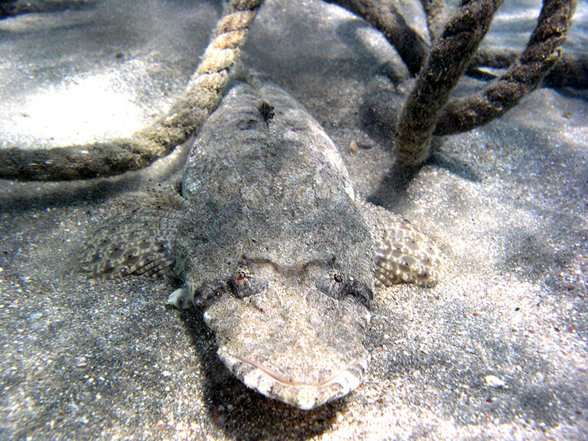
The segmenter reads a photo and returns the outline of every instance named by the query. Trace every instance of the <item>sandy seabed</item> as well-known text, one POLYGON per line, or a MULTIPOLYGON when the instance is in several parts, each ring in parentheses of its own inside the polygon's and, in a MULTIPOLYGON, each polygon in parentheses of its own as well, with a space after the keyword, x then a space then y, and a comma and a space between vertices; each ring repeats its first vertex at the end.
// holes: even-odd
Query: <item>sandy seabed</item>
MULTIPOLYGON (((573 90, 539 89, 501 119, 473 131, 440 140, 437 153, 406 186, 392 172, 395 161, 384 120, 394 120, 407 85, 398 80, 406 73, 395 52, 376 31, 336 6, 310 0, 297 7, 286 1, 267 1, 259 13, 244 52, 244 61, 291 92, 327 130, 338 146, 361 195, 407 217, 438 242, 446 257, 445 277, 431 289, 402 285, 378 293, 372 308, 372 326, 365 342, 373 358, 365 383, 348 397, 307 413, 262 397, 233 378, 216 357, 214 339, 203 323, 199 311, 180 312, 164 307, 171 287, 167 281, 128 277, 121 280, 93 280, 75 269, 86 238, 99 223, 127 208, 125 194, 164 177, 183 160, 180 152, 143 171, 116 178, 70 183, 0 183, 0 439, 73 439, 348 440, 585 440, 588 433, 587 275, 588 134, 587 97, 573 90), (356 152, 349 148, 353 140, 361 147, 356 152)), ((92 35, 105 36, 125 3, 111 2, 75 16, 57 12, 42 32, 46 43, 56 31, 63 47, 87 47, 87 66, 76 65, 86 80, 95 71, 132 84, 119 89, 135 107, 120 106, 134 124, 149 116, 148 107, 164 111, 182 87, 164 85, 188 77, 201 49, 219 8, 207 2, 193 6, 150 1, 142 14, 166 10, 157 27, 137 19, 111 38, 125 47, 111 50, 124 55, 108 62, 96 56, 95 39, 80 40, 74 30, 92 23, 92 35), (198 48, 176 42, 188 31, 198 48), (193 30, 185 17, 195 17, 193 30), (180 22, 179 29, 164 25, 180 22)), ((19 31, 2 29, 0 44, 13 49, 30 47, 40 31, 27 30, 31 19, 11 22, 19 31)), ((8 100, 16 108, 40 90, 61 90, 50 75, 18 92, 14 86, 8 100)), ((509 17, 524 10, 524 4, 497 18, 500 30, 490 35, 492 43, 520 40, 509 17)), ((29 132, 16 133, 4 124, 3 138, 36 142, 29 132)), ((457 89, 462 95, 483 86, 478 80, 464 78, 457 89)), ((55 128, 55 139, 66 139, 72 127, 64 123, 55 128)), ((31 48, 29 69, 48 62, 31 48)), ((572 47, 586 40, 581 32, 570 37, 572 47)), ((55 77, 62 75, 66 61, 56 63, 55 77)), ((123 120, 112 133, 125 131, 123 120)), ((534 15, 522 22, 533 27, 534 15)), ((105 120, 115 126, 120 116, 105 120)), ((414 27, 424 25, 415 14, 414 27)))

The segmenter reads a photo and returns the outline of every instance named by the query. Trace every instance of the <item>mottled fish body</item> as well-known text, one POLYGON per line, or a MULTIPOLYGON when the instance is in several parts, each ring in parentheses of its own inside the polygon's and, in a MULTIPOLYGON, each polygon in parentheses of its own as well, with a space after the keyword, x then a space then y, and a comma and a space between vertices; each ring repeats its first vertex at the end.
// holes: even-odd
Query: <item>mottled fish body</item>
POLYGON ((369 319, 368 303, 372 296, 373 280, 373 244, 370 232, 357 205, 345 166, 333 143, 311 116, 278 87, 265 83, 256 90, 246 83, 235 86, 202 129, 190 155, 182 183, 182 191, 189 204, 189 214, 179 225, 175 247, 184 258, 177 263, 187 283, 205 302, 205 321, 217 336, 219 356, 228 368, 247 385, 266 395, 306 409, 344 395, 359 385, 368 363, 368 355, 361 342, 369 319), (272 108, 271 118, 260 110, 272 108))
MULTIPOLYGON (((153 230, 150 253, 135 252, 142 235, 119 237, 133 246, 132 266, 114 250, 111 241, 98 239, 87 260, 90 271, 101 274, 156 273, 171 265, 185 284, 169 298, 178 307, 190 299, 203 306, 205 322, 216 334, 219 357, 230 371, 250 387, 267 396, 306 410, 343 396, 361 384, 370 358, 362 342, 366 335, 374 287, 401 281, 429 284, 437 278, 438 256, 436 248, 409 224, 386 210, 358 201, 338 149, 315 120, 288 94, 269 82, 257 81, 234 85, 203 127, 190 153, 182 180, 182 196, 155 197, 166 214, 153 230)), ((117 228, 109 225, 103 229, 110 235, 117 228)))

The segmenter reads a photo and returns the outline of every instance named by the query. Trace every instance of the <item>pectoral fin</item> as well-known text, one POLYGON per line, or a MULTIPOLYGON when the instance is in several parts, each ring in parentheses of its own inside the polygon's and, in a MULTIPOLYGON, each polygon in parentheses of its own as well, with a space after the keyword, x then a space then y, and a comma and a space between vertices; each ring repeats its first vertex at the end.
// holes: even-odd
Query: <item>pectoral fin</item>
POLYGON ((441 254, 435 243, 419 231, 407 220, 382 208, 369 203, 362 203, 363 208, 371 228, 374 242, 375 258, 375 272, 376 286, 389 286, 393 284, 403 282, 429 286, 434 284, 441 278, 441 254))
POLYGON ((176 222, 183 212, 183 201, 179 195, 159 190, 152 189, 135 195, 133 201, 135 205, 141 204, 137 209, 113 216, 95 230, 88 239, 81 263, 81 268, 95 276, 102 276, 106 277, 134 275, 161 276, 169 275, 173 263, 172 252, 172 242, 176 222))

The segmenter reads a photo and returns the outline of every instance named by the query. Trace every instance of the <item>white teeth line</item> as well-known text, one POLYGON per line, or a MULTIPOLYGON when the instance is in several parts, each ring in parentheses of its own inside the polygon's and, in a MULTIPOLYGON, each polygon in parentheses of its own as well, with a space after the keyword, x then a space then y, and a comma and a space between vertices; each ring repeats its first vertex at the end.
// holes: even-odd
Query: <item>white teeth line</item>
POLYGON ((317 407, 329 401, 343 397, 355 389, 361 384, 363 375, 369 362, 369 357, 350 364, 326 381, 319 383, 297 383, 289 381, 271 370, 229 353, 226 348, 222 347, 218 351, 218 356, 234 375, 241 379, 246 386, 270 398, 276 399, 304 410, 309 410, 317 407))
MULTIPOLYGON (((350 371, 350 368, 358 366, 362 368, 361 370, 365 372, 369 360, 365 359, 351 364, 332 377, 325 381, 320 383, 299 383, 289 381, 278 374, 264 367, 237 356, 230 354, 222 348, 219 348, 218 354, 220 359, 233 371, 235 366, 242 364, 254 368, 244 376, 247 377, 256 373, 270 380, 272 384, 277 383, 287 387, 300 387, 321 388, 330 386, 338 382, 341 387, 350 382, 353 383, 357 381, 359 386, 358 377, 350 371), (347 377, 348 381, 341 382, 341 379, 347 377)), ((244 380, 249 387, 258 388, 247 384, 244 378, 244 380)))

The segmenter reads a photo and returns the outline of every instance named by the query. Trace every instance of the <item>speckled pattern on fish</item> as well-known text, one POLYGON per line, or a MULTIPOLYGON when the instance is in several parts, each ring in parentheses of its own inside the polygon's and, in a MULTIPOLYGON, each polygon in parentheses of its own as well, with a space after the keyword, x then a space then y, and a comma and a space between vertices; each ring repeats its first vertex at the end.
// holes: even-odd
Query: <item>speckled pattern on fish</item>
POLYGON ((375 288, 403 281, 429 286, 439 278, 440 257, 435 245, 399 216, 360 200, 354 190, 340 154, 323 129, 294 99, 274 84, 254 78, 248 83, 238 83, 228 93, 202 129, 190 153, 181 181, 181 196, 170 191, 150 191, 147 205, 113 220, 96 230, 82 267, 96 275, 123 276, 130 274, 173 274, 183 282, 168 301, 178 307, 189 306, 193 300, 202 306, 206 323, 216 334, 219 358, 232 373, 250 387, 267 396, 307 410, 347 394, 360 385, 368 368, 369 356, 362 343, 370 320, 370 303, 375 288))

